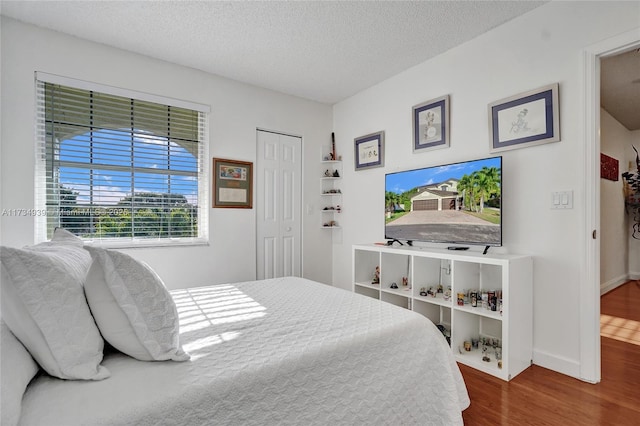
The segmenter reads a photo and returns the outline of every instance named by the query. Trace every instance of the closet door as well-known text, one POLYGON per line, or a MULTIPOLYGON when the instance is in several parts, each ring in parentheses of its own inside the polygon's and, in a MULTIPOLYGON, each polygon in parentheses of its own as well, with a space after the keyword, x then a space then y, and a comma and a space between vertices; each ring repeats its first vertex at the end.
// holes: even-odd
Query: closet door
POLYGON ((257 171, 256 175, 257 195, 257 240, 256 244, 257 254, 257 279, 261 279, 288 276, 301 276, 301 230, 302 138, 272 132, 257 130, 257 171))

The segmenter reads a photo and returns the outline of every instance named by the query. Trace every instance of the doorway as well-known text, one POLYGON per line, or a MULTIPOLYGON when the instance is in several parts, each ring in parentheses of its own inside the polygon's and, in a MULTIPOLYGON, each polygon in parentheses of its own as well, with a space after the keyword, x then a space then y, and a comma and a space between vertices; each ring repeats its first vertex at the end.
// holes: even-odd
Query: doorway
POLYGON ((287 276, 301 276, 302 226, 301 222, 302 200, 302 137, 258 129, 257 134, 257 151, 256 182, 257 204, 256 219, 257 223, 256 238, 257 279, 263 279, 287 276))
POLYGON ((616 55, 640 46, 640 35, 636 29, 589 47, 584 52, 584 113, 585 165, 584 174, 586 178, 584 187, 585 201, 585 222, 582 281, 588 285, 580 287, 580 379, 593 383, 601 382, 600 312, 600 210, 600 58, 616 55))
POLYGON ((621 176, 625 171, 636 171, 635 154, 631 146, 639 147, 640 140, 635 132, 640 129, 640 116, 637 111, 640 106, 640 49, 635 47, 624 52, 600 58, 600 94, 601 104, 600 131, 600 153, 609 166, 600 180, 601 195, 600 193, 601 231, 600 246, 601 294, 610 291, 623 284, 629 279, 640 278, 640 257, 640 244, 630 237, 630 226, 634 215, 625 204, 625 179, 621 176))

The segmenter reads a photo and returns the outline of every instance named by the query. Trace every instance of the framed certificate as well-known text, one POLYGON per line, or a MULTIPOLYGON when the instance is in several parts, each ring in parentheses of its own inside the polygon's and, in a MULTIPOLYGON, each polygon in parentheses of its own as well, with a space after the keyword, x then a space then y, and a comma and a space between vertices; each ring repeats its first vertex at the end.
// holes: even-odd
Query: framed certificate
POLYGON ((213 208, 252 208, 252 185, 253 181, 252 170, 253 163, 249 162, 216 158, 213 158, 213 189, 214 193, 213 200, 213 208))

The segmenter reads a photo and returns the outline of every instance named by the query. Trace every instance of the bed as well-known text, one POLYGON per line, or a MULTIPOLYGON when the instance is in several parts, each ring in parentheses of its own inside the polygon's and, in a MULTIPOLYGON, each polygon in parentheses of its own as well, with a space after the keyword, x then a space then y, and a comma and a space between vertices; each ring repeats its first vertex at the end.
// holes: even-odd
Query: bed
POLYGON ((182 349, 191 356, 188 361, 141 361, 114 350, 106 350, 101 365, 111 373, 105 380, 62 380, 41 372, 29 383, 22 399, 19 425, 245 425, 382 424, 451 425, 462 424, 462 412, 470 403, 463 379, 444 337, 428 319, 408 310, 344 290, 298 277, 283 278, 181 289, 170 292, 179 317, 179 338, 182 349))

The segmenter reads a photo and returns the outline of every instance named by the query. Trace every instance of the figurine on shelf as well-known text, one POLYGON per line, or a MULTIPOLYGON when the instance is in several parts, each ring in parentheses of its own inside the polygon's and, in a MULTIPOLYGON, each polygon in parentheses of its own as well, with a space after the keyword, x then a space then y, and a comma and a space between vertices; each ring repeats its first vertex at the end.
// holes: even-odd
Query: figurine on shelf
POLYGON ((443 297, 445 301, 449 301, 451 298, 451 287, 449 286, 445 292, 443 297))
POLYGON ((402 285, 403 287, 407 287, 408 285, 408 277, 402 277, 402 285))
POLYGON ((341 212, 341 208, 338 204, 336 207, 336 211, 339 213, 341 212))
POLYGON ((491 360, 489 356, 488 355, 488 347, 484 344, 483 343, 482 352, 482 361, 486 362, 490 362, 491 360))
POLYGON ((378 266, 376 266, 373 279, 372 282, 372 284, 379 284, 380 282, 380 267, 378 266))
POLYGON ((328 169, 324 172, 324 176, 327 177, 331 177, 332 175, 329 169, 328 169))
POLYGON ((334 169, 333 176, 334 177, 340 177, 339 171, 336 169, 335 171, 334 169))
POLYGON ((419 291, 420 296, 427 296, 427 292, 425 288, 426 287, 421 287, 420 292, 419 291))
POLYGON ((392 282, 390 286, 391 289, 398 289, 398 287, 396 283, 394 282, 392 282))

